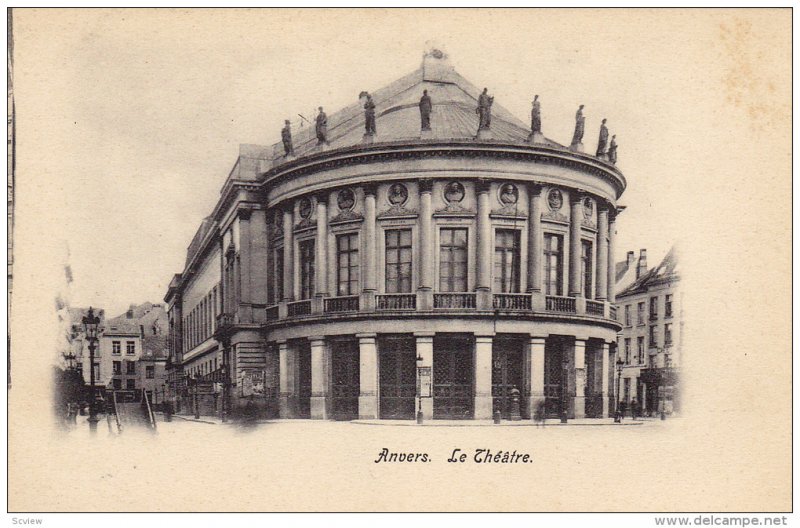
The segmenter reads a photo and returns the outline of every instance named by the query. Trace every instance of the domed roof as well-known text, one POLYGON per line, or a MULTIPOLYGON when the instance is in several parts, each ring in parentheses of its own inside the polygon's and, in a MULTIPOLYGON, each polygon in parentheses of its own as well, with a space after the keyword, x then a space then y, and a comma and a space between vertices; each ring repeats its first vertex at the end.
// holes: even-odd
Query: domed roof
MULTIPOLYGON (((370 93, 376 106, 375 112, 377 133, 372 140, 376 143, 403 141, 420 141, 421 120, 418 106, 423 90, 427 90, 433 104, 431 119, 431 130, 422 141, 464 140, 475 139, 478 127, 477 102, 480 90, 455 71, 450 64, 445 54, 437 50, 431 50, 425 56, 420 68, 383 88, 370 93)), ((365 130, 363 102, 358 101, 333 114, 328 114, 328 149, 334 149, 362 144, 365 130)), ((529 125, 521 121, 495 102, 492 106, 491 137, 493 141, 508 142, 526 142, 530 132, 529 125)), ((317 151, 317 140, 313 125, 292 131, 294 152, 299 157, 317 151)), ((273 145, 273 157, 280 158, 284 155, 282 142, 273 145)), ((559 143, 546 139, 543 145, 564 148, 559 143)))

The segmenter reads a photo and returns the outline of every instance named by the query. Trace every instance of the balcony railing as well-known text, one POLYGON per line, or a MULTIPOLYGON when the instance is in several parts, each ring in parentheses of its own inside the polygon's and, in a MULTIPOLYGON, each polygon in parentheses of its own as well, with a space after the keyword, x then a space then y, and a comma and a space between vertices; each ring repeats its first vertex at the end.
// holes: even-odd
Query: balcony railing
MULTIPOLYGON (((609 310, 610 316, 610 318, 614 320, 618 320, 618 312, 617 307, 613 306, 611 306, 609 310)), ((630 321, 628 321, 626 325, 630 327, 630 321)))
POLYGON ((576 300, 572 297, 550 296, 546 296, 546 303, 545 308, 547 311, 551 311, 571 313, 576 313, 576 300))
POLYGON ((288 316, 292 317, 297 316, 307 315, 311 314, 311 300, 296 301, 298 302, 289 303, 287 307, 288 311, 288 316))
POLYGON ((476 293, 434 293, 434 309, 476 309, 476 293))
POLYGON ((528 311, 532 309, 532 296, 528 294, 499 293, 493 295, 493 308, 498 310, 521 311, 528 311))
POLYGON ((266 319, 267 321, 271 321, 279 319, 279 308, 278 304, 273 306, 269 307, 266 308, 266 319))
POLYGON ((587 315, 599 316, 600 317, 604 316, 604 303, 599 301, 587 300, 586 303, 586 311, 587 315))
POLYGON ((324 299, 324 312, 328 313, 335 312, 359 311, 359 296, 355 295, 355 296, 332 297, 324 299))
POLYGON ((416 310, 416 294, 383 294, 377 295, 377 310, 416 310))

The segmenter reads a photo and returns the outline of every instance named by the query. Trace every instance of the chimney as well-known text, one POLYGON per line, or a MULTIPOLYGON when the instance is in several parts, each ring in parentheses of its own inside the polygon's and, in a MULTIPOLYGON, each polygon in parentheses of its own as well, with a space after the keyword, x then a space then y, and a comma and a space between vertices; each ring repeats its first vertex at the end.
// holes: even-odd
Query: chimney
POLYGON ((626 268, 629 269, 632 267, 635 259, 635 255, 634 251, 628 251, 627 253, 627 257, 626 264, 627 262, 626 268))
POLYGON ((636 276, 638 280, 642 275, 646 273, 647 269, 647 260, 646 249, 641 249, 638 264, 636 276))

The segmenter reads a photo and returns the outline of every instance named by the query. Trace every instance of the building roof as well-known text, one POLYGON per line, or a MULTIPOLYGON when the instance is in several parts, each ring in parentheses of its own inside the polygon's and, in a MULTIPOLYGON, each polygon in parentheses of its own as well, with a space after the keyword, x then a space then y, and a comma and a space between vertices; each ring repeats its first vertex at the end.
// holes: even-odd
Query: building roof
MULTIPOLYGON (((386 142, 408 140, 420 140, 421 120, 418 106, 423 90, 427 90, 433 104, 430 140, 475 139, 478 127, 477 102, 480 90, 455 71, 444 54, 436 49, 427 53, 420 68, 380 89, 370 93, 376 106, 376 142, 386 142)), ((354 97, 354 103, 332 114, 327 114, 329 149, 361 145, 365 131, 363 102, 354 97)), ((529 125, 521 121, 495 101, 492 106, 491 132, 493 140, 507 142, 523 142, 528 139, 530 131, 529 125)), ((302 156, 315 150, 318 144, 313 124, 292 131, 295 156, 302 156)), ((282 158, 284 153, 282 141, 272 145, 273 158, 282 158)), ((545 138, 545 146, 564 147, 554 141, 545 138)), ((310 116, 312 122, 316 116, 310 116)))
POLYGON ((638 293, 646 292, 651 287, 666 283, 680 280, 678 263, 678 253, 675 246, 673 246, 659 264, 642 275, 629 286, 620 292, 616 294, 617 298, 638 293))

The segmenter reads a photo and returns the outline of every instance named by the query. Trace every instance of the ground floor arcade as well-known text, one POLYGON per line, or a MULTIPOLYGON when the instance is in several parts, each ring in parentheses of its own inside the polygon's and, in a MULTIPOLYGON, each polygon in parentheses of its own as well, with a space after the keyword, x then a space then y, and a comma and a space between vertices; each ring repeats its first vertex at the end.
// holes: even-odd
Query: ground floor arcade
POLYGON ((558 416, 565 411, 568 417, 607 417, 613 409, 613 352, 609 343, 601 339, 583 339, 567 335, 493 334, 419 332, 406 334, 367 333, 330 336, 318 336, 267 343, 267 356, 277 356, 276 362, 266 361, 277 368, 277 375, 266 374, 277 382, 277 401, 279 416, 283 418, 349 419, 413 419, 420 409, 425 419, 491 419, 497 410, 506 419, 513 413, 512 396, 518 390, 521 418, 529 419, 537 415, 558 416))

